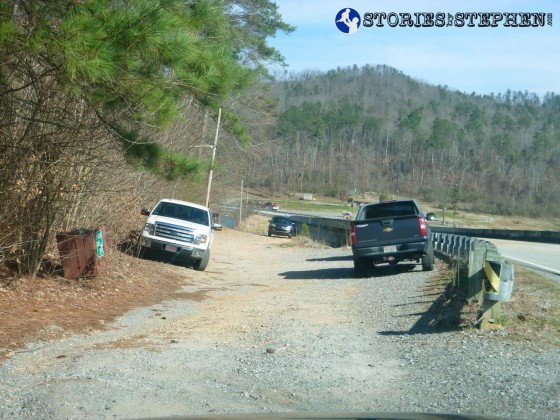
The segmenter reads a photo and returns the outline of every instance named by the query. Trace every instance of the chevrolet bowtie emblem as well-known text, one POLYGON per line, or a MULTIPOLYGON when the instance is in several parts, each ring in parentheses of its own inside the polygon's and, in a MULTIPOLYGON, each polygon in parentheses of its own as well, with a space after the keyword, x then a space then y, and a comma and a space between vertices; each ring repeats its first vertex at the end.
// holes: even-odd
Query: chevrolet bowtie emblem
POLYGON ((393 230, 393 228, 391 227, 387 227, 382 230, 385 232, 392 232, 393 230))

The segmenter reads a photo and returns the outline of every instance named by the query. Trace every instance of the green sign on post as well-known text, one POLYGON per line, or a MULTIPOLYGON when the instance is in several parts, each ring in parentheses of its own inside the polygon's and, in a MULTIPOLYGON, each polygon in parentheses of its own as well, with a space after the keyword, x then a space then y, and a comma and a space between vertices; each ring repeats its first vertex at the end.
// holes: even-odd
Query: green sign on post
POLYGON ((96 241, 97 255, 98 257, 102 257, 104 256, 103 239, 103 233, 101 230, 97 230, 96 233, 96 241))

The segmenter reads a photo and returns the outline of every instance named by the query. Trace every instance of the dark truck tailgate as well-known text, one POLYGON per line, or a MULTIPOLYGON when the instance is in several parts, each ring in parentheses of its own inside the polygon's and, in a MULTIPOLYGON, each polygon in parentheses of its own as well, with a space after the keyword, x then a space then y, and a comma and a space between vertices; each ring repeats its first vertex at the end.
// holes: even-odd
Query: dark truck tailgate
POLYGON ((355 221, 355 234, 356 238, 355 243, 355 247, 366 247, 399 244, 405 242, 414 242, 421 240, 419 216, 401 216, 390 218, 382 218, 359 221, 355 221))

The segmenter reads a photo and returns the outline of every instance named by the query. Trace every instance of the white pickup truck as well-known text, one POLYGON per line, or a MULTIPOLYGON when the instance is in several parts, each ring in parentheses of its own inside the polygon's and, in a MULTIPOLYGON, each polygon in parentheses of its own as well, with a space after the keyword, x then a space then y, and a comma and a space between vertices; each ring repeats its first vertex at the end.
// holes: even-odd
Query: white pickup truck
POLYGON ((211 246, 214 238, 214 230, 222 230, 222 225, 212 223, 212 214, 208 208, 194 203, 171 199, 162 199, 152 211, 146 208, 141 209, 141 214, 148 217, 140 239, 141 256, 148 257, 157 255, 169 258, 173 261, 181 260, 190 262, 195 270, 204 271, 209 263, 211 246))

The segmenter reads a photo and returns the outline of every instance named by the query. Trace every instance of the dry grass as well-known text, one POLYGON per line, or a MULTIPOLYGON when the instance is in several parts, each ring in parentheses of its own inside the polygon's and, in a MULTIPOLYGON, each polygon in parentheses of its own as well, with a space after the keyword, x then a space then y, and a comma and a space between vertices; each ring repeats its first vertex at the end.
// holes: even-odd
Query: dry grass
MULTIPOLYGON (((258 214, 253 214, 248 217, 236 228, 241 231, 264 236, 268 234, 268 222, 271 217, 258 214)), ((290 241, 281 242, 280 246, 286 248, 286 247, 315 248, 324 248, 329 246, 319 241, 315 241, 308 237, 301 235, 293 237, 290 241)))
POLYGON ((285 242, 281 244, 282 247, 287 248, 313 248, 315 249, 330 248, 328 245, 320 241, 316 241, 306 236, 294 236, 291 241, 285 242))
MULTIPOLYGON (((538 343, 545 346, 560 346, 560 283, 540 275, 531 270, 515 266, 515 284, 510 302, 501 302, 501 316, 498 325, 503 334, 498 335, 504 339, 538 343)), ((452 287, 456 275, 455 269, 439 262, 439 273, 426 285, 425 292, 430 293, 440 293, 433 311, 433 319, 430 323, 431 326, 444 329, 465 329, 474 328, 480 315, 480 303, 468 304, 467 299, 466 286, 452 287)))
POLYGON ((257 214, 252 214, 246 218, 241 222, 237 228, 238 230, 259 235, 267 235, 268 229, 268 222, 271 217, 257 214))
POLYGON ((502 303, 502 323, 506 328, 511 337, 522 340, 531 341, 537 341, 557 346, 560 345, 560 282, 543 277, 531 270, 516 266, 514 287, 510 303, 502 303))

